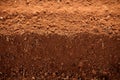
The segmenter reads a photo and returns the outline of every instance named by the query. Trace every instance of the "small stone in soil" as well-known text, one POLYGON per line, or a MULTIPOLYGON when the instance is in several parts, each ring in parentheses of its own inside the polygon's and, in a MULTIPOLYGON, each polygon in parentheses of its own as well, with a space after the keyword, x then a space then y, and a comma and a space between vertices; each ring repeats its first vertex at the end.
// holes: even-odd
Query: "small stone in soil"
POLYGON ((78 67, 81 67, 79 68, 83 67, 83 62, 79 62, 78 67))
POLYGON ((35 80, 35 77, 33 75, 32 79, 35 80))
POLYGON ((3 17, 0 17, 0 20, 3 20, 3 17))
POLYGON ((60 75, 63 77, 65 77, 65 74, 63 73, 60 75))
POLYGON ((51 74, 53 75, 54 78, 56 75, 56 73, 51 74))
POLYGON ((49 74, 45 73, 43 74, 46 76, 49 74))
POLYGON ((96 72, 93 68, 92 73, 95 74, 96 74, 96 72))
POLYGON ((3 73, 1 72, 0 72, 1 75, 3 73))
POLYGON ((77 78, 73 78, 72 80, 79 80, 77 78))
POLYGON ((69 79, 69 76, 66 76, 66 79, 69 79))

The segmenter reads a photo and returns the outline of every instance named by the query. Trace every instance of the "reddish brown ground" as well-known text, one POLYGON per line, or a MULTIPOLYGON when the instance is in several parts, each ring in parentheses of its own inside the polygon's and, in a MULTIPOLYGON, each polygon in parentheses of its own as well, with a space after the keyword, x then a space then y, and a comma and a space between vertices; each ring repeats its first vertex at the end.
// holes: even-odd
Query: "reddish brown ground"
POLYGON ((0 0, 0 80, 120 80, 120 0, 63 0, 0 0))

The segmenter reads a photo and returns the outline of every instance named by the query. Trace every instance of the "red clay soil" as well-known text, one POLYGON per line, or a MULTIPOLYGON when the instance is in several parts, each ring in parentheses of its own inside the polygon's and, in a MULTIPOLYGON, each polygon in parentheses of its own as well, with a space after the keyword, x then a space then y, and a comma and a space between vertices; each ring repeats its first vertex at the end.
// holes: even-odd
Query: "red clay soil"
POLYGON ((120 80, 120 0, 63 0, 0 0, 0 80, 120 80))

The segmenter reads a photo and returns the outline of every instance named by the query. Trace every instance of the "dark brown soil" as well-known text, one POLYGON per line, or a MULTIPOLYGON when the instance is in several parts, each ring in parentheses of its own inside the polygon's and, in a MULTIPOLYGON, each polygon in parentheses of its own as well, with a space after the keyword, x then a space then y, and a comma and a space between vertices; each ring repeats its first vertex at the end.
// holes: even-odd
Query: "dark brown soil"
POLYGON ((120 0, 99 0, 101 1, 95 0, 0 0, 0 80, 120 80, 120 0))

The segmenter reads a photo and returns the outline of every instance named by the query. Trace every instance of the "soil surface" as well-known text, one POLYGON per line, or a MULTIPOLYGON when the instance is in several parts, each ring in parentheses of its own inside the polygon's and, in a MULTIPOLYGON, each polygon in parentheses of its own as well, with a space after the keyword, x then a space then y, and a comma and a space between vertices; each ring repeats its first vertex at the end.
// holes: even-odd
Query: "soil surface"
POLYGON ((63 0, 0 0, 0 80, 120 80, 120 0, 63 0))

